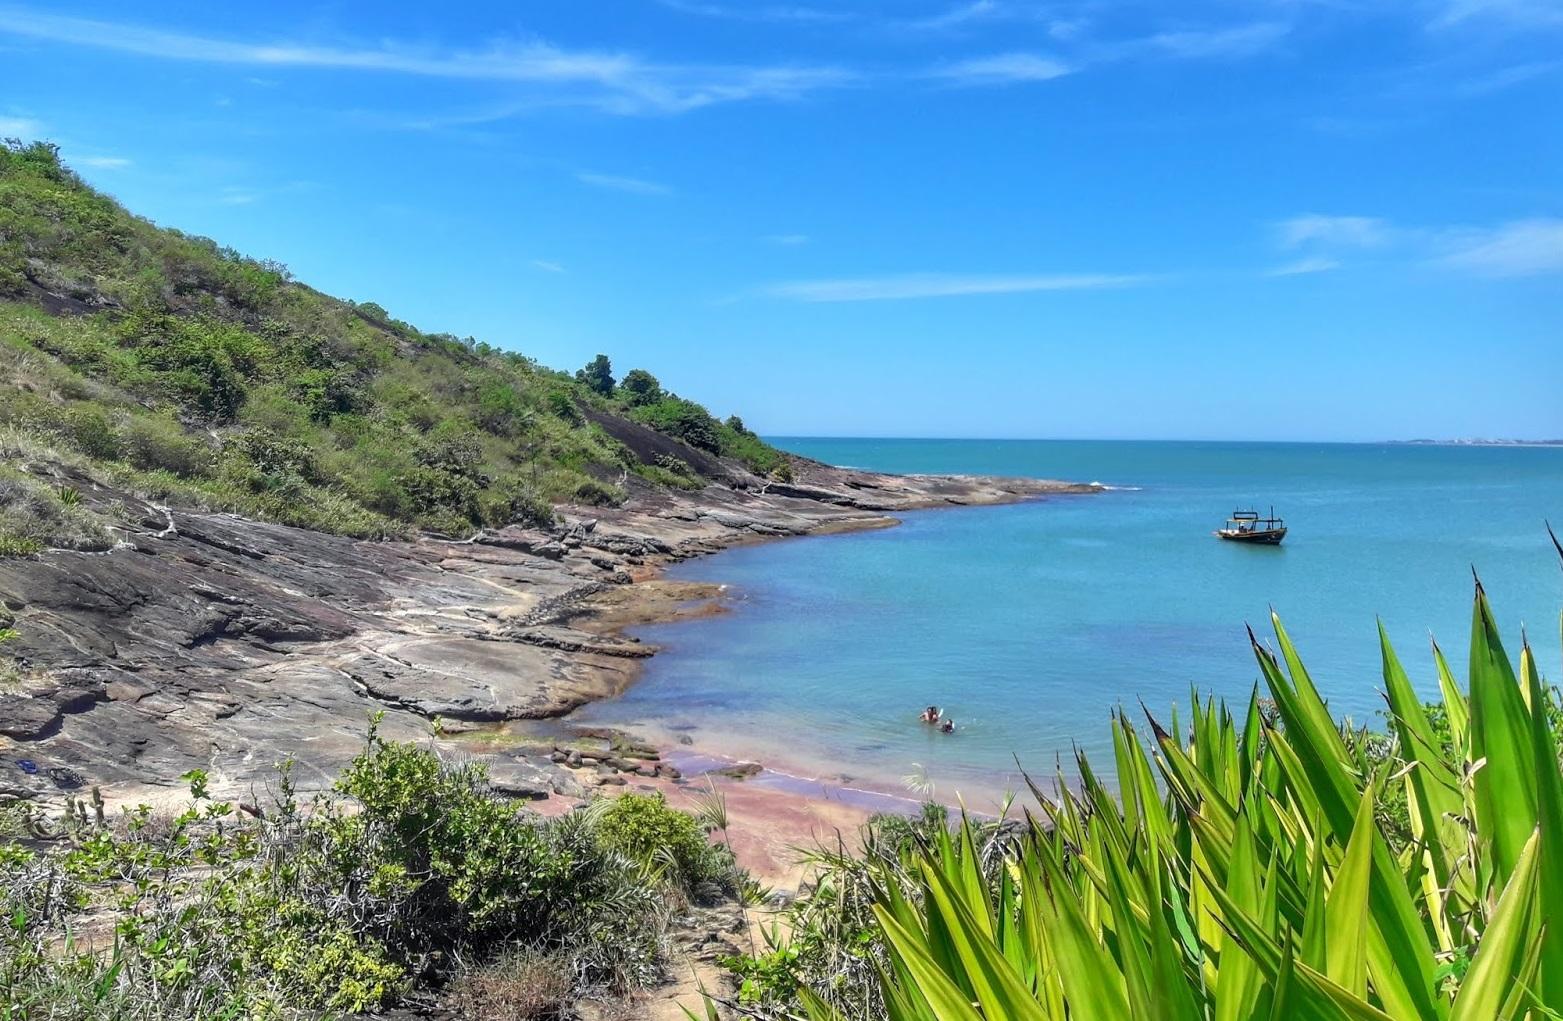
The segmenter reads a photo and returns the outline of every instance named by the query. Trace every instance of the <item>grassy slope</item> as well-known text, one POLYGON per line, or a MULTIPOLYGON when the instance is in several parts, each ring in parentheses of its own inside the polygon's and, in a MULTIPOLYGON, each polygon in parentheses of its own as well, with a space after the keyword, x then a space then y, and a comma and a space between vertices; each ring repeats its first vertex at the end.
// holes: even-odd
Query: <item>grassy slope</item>
POLYGON ((101 547, 106 533, 63 492, 16 468, 30 460, 69 461, 164 500, 231 510, 297 525, 360 536, 391 536, 419 528, 459 534, 477 527, 550 519, 555 502, 610 504, 621 501, 630 472, 656 485, 696 488, 705 481, 684 462, 666 457, 645 464, 587 416, 628 417, 761 473, 786 472, 786 459, 732 419, 719 423, 704 408, 661 391, 610 391, 480 342, 418 331, 373 304, 337 300, 291 280, 285 268, 137 218, 62 167, 53 146, 7 142, 0 151, 0 556, 44 545, 101 547))

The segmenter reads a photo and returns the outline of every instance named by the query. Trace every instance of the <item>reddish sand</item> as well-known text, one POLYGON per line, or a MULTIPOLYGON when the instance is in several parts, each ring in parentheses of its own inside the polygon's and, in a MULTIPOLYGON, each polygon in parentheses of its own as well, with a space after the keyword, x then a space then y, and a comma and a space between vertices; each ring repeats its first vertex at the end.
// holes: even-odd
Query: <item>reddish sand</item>
MULTIPOLYGON (((729 824, 727 835, 739 864, 764 884, 795 891, 806 870, 799 864, 796 849, 843 843, 855 849, 859 828, 873 813, 870 808, 835 799, 768 787, 748 781, 712 776, 710 782, 725 800, 729 824)), ((694 812, 709 790, 706 777, 681 783, 663 779, 628 777, 628 786, 599 788, 603 794, 663 792, 671 806, 694 812)), ((551 816, 570 811, 576 802, 555 796, 533 805, 540 813, 551 816)))

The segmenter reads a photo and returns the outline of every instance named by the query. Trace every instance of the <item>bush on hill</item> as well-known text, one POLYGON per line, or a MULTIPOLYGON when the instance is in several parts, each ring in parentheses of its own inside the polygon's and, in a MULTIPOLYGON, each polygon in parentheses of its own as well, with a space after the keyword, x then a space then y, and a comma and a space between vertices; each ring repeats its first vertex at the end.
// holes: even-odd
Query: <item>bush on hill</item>
POLYGON ((629 407, 637 407, 658 402, 664 398, 664 392, 658 379, 648 371, 643 369, 631 369, 619 384, 619 395, 629 407))

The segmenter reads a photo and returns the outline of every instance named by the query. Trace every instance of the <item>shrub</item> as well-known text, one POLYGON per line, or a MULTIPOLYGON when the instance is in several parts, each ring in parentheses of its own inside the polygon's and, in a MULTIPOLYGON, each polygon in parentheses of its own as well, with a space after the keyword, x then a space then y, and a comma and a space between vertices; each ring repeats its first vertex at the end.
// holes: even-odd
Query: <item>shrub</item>
POLYGON ((603 354, 597 354, 594 359, 576 373, 576 379, 590 390, 604 397, 613 395, 615 383, 609 358, 603 354))
POLYGON ((713 453, 721 453, 719 424, 704 407, 690 401, 671 397, 637 409, 635 417, 656 430, 679 439, 697 448, 713 453))
POLYGON ((107 820, 100 801, 68 805, 63 829, 70 842, 41 853, 21 847, 12 835, 37 828, 26 818, 0 831, 0 978, 5 1017, 103 1018, 131 1021, 338 1016, 382 1009, 404 995, 416 976, 437 980, 464 961, 454 987, 459 1000, 493 1010, 558 1009, 586 987, 635 988, 655 978, 665 903, 640 870, 596 840, 582 814, 552 822, 528 815, 489 791, 480 765, 449 765, 426 749, 380 740, 372 729, 368 745, 339 781, 338 792, 301 807, 284 766, 274 803, 256 818, 209 799, 204 773, 190 773, 192 806, 170 819, 144 808, 107 820), (69 939, 74 924, 97 916, 114 920, 113 950, 100 954, 69 939))
POLYGON ((561 389, 555 389, 548 392, 546 396, 546 403, 550 412, 558 418, 572 425, 581 425, 584 419, 574 398, 568 391, 561 389))
POLYGON ((293 377, 290 388, 294 400, 305 408, 309 417, 318 422, 325 422, 337 415, 354 413, 365 405, 365 397, 360 386, 350 373, 338 367, 319 367, 303 370, 293 377))
POLYGON ((121 453, 121 440, 105 415, 98 409, 84 406, 71 409, 65 419, 65 436, 72 446, 89 457, 105 460, 117 460, 121 453))
POLYGON ((265 345, 240 327, 210 319, 188 319, 166 315, 135 314, 126 320, 120 331, 126 342, 132 345, 137 366, 153 372, 166 395, 218 420, 232 418, 243 402, 248 388, 247 378, 258 374, 266 354, 265 345))
POLYGON ((665 396, 659 381, 649 371, 636 368, 626 373, 618 388, 619 396, 631 407, 639 407, 660 402, 665 396))
POLYGON ((697 490, 703 488, 705 482, 696 476, 686 473, 673 471, 656 464, 651 465, 637 464, 632 471, 639 476, 655 484, 672 488, 686 490, 697 490))
POLYGON ((45 548, 42 542, 34 538, 4 533, 0 533, 0 558, 10 558, 34 556, 45 548))
POLYGON ((714 845, 693 817, 667 806, 662 793, 650 795, 627 794, 612 801, 600 816, 597 828, 598 837, 604 845, 623 854, 642 866, 661 873, 681 889, 692 890, 701 884, 713 884, 723 889, 734 890, 735 872, 731 857, 725 848, 714 845))
POLYGON ((624 493, 617 487, 589 478, 582 481, 576 486, 572 495, 574 502, 591 506, 616 506, 624 501, 624 493))
POLYGON ((687 461, 671 454, 659 454, 656 459, 656 467, 676 476, 689 480, 695 479, 697 474, 687 461))
POLYGON ((130 464, 141 469, 167 471, 186 478, 203 477, 209 473, 214 459, 212 448, 200 439, 186 433, 178 423, 170 418, 138 415, 130 418, 123 432, 123 455, 130 464))
POLYGON ((479 396, 476 420, 485 430, 500 436, 513 437, 525 431, 530 426, 531 414, 513 386, 507 383, 495 381, 485 386, 479 396))
POLYGON ((530 483, 518 480, 511 480, 504 483, 493 486, 483 492, 479 498, 481 519, 484 523, 492 527, 501 527, 514 524, 533 526, 550 526, 555 518, 553 507, 530 483))
POLYGON ((64 496, 67 490, 54 487, 24 474, 0 472, 0 556, 28 556, 49 548, 89 551, 100 551, 110 548, 112 541, 99 515, 81 504, 79 493, 69 489, 73 496, 64 496))
POLYGON ((225 454, 239 459, 262 475, 271 478, 293 476, 308 479, 316 476, 315 452, 308 444, 300 440, 284 437, 269 429, 259 428, 240 433, 225 450, 225 454))
POLYGON ((774 478, 780 481, 791 481, 791 466, 785 454, 766 443, 738 422, 738 427, 734 429, 731 418, 728 423, 722 424, 718 432, 720 452, 723 456, 736 458, 757 474, 774 478))

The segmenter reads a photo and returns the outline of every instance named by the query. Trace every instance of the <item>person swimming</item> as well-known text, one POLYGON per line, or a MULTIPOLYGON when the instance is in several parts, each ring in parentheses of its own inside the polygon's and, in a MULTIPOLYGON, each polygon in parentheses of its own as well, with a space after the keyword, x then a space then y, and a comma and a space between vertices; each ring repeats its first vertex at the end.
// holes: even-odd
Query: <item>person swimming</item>
POLYGON ((947 718, 943 722, 939 729, 942 733, 949 734, 954 732, 955 726, 952 719, 947 718))
POLYGON ((936 724, 940 718, 941 712, 938 706, 930 705, 920 715, 920 719, 927 724, 936 724))

